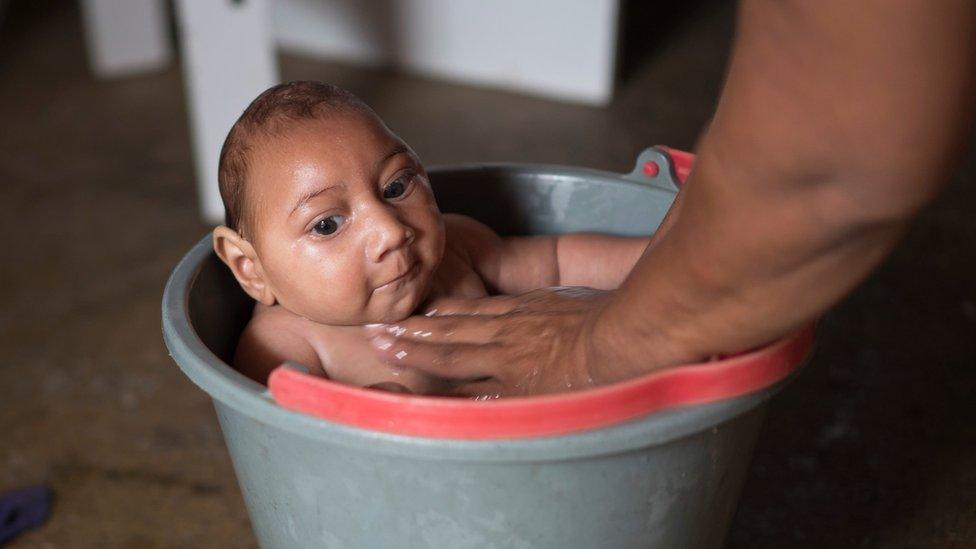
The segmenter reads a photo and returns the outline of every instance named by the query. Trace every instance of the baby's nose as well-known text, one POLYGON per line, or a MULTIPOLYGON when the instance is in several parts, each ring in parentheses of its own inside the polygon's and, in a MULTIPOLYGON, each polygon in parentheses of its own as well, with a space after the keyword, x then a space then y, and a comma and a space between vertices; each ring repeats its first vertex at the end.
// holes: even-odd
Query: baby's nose
POLYGON ((377 213, 370 218, 372 238, 370 256, 375 261, 381 261, 385 256, 387 252, 397 250, 409 244, 415 237, 414 231, 400 219, 395 208, 387 206, 378 209, 377 213))

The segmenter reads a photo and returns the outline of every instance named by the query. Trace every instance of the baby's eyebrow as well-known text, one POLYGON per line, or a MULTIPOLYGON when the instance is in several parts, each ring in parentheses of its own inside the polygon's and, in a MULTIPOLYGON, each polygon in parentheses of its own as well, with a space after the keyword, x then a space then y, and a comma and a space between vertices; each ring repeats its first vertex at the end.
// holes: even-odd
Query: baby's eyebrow
POLYGON ((289 216, 293 214, 307 203, 314 198, 330 190, 337 188, 337 185, 329 185, 312 190, 304 194, 300 197, 290 213, 289 216))
MULTIPOLYGON (((337 187, 336 185, 329 185, 327 186, 312 190, 300 196, 298 200, 289 215, 292 215, 311 200, 325 192, 333 189, 337 187)), ((377 171, 387 161, 391 158, 404 153, 411 153, 410 149, 403 144, 399 144, 382 158, 377 164, 377 171)))
POLYGON ((386 155, 381 159, 379 161, 376 166, 377 171, 382 168, 383 164, 391 158, 400 154, 411 152, 403 143, 399 144, 386 155))

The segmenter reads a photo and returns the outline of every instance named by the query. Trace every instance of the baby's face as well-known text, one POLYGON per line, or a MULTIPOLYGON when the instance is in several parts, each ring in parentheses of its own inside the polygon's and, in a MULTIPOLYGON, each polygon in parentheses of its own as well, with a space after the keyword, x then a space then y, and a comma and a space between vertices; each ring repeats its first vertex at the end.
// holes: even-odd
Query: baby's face
POLYGON ((248 195, 254 214, 249 238, 279 304, 298 315, 323 324, 344 325, 397 321, 411 314, 427 295, 432 276, 440 262, 444 248, 444 226, 424 169, 416 155, 378 120, 357 112, 342 112, 321 119, 302 122, 281 137, 260 139, 251 156, 248 195))

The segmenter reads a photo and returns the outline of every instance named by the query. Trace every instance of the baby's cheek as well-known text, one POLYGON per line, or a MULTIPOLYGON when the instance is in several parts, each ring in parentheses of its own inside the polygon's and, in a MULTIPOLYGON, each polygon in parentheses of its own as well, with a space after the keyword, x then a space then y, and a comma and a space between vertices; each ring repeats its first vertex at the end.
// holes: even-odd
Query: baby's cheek
POLYGON ((303 294, 304 307, 310 311, 307 317, 325 324, 346 324, 357 321, 362 309, 363 300, 361 296, 362 292, 363 277, 333 265, 319 269, 312 275, 308 277, 303 294))
POLYGON ((438 263, 443 253, 446 239, 445 228, 443 218, 439 212, 435 209, 426 224, 426 231, 428 252, 438 263))

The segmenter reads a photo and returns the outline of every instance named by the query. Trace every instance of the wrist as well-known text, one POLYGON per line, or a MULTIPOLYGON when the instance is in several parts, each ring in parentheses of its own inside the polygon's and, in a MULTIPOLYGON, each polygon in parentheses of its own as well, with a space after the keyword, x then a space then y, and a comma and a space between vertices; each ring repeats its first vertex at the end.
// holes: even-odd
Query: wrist
POLYGON ((587 339, 589 343, 588 356, 589 372, 595 386, 634 378, 665 367, 694 362, 702 358, 668 330, 667 323, 626 317, 617 313, 616 309, 609 304, 595 314, 589 325, 587 339))

